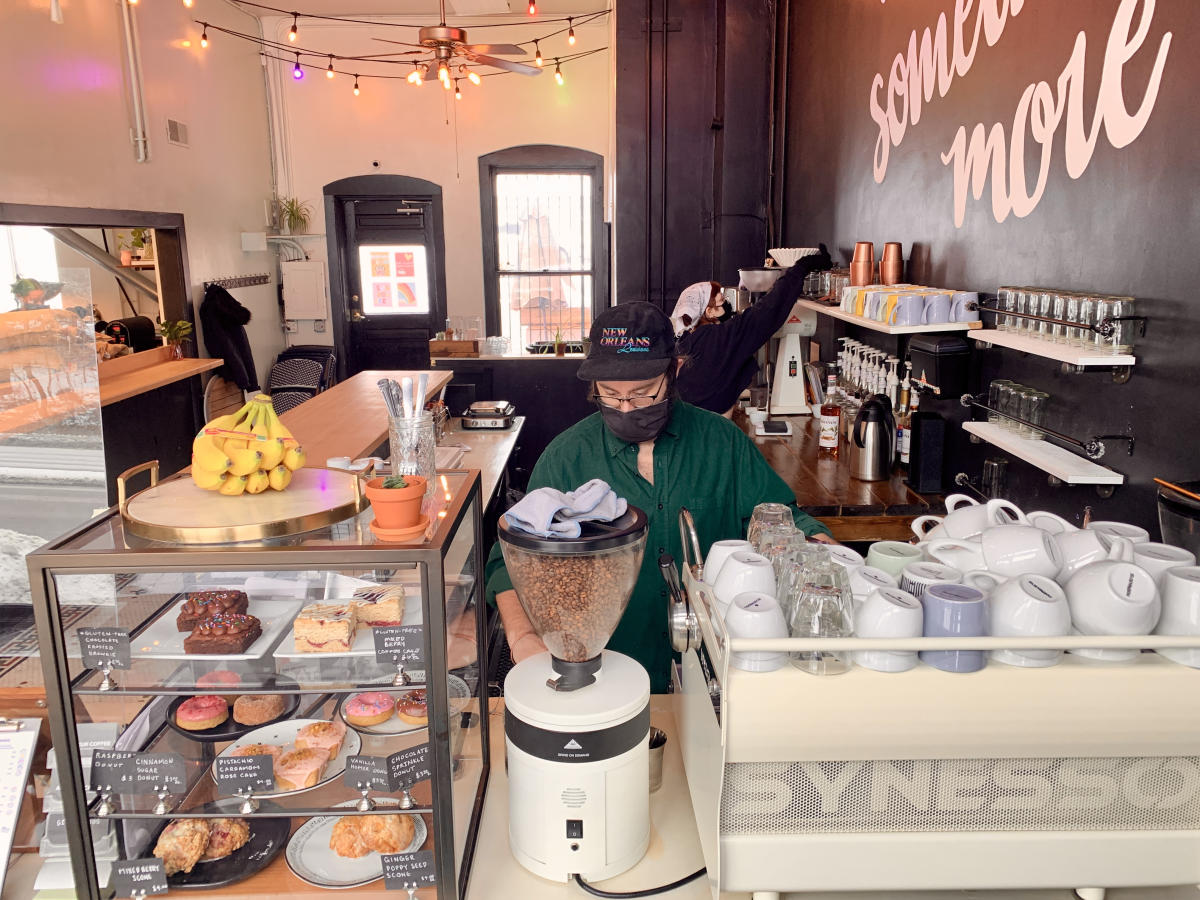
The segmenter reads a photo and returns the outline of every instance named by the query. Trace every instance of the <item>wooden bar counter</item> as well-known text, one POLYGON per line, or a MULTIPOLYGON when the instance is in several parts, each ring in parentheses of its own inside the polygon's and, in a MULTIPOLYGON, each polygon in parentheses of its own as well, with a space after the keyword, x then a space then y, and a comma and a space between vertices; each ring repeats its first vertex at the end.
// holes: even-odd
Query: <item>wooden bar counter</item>
POLYGON ((839 541, 910 540, 913 536, 910 525, 916 516, 943 511, 941 495, 919 494, 907 487, 902 474, 895 470, 888 480, 871 483, 850 477, 848 454, 844 443, 838 459, 818 459, 819 423, 816 416, 792 416, 785 419, 792 424, 793 435, 758 437, 743 410, 734 413, 734 422, 751 437, 771 466, 792 488, 801 507, 825 523, 839 541))

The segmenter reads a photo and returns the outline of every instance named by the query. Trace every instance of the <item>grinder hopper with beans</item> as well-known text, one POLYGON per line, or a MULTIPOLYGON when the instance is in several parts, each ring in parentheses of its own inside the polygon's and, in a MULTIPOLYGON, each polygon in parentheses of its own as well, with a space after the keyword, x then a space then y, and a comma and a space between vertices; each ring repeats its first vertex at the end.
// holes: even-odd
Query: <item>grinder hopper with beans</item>
POLYGON ((509 841, 514 857, 526 868, 544 878, 564 882, 577 874, 588 880, 602 880, 628 870, 642 858, 649 843, 649 676, 636 660, 604 648, 625 611, 641 567, 647 532, 647 517, 642 510, 629 506, 625 514, 611 522, 585 522, 578 538, 545 538, 513 529, 503 516, 497 526, 506 566, 523 609, 549 650, 519 662, 505 677, 505 726, 509 787, 509 841))

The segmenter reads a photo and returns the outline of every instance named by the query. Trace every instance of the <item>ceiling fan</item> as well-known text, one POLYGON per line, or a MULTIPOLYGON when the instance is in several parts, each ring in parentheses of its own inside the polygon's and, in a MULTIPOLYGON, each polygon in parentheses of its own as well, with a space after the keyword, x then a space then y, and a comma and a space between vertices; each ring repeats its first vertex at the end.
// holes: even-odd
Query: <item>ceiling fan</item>
MULTIPOLYGON (((438 25, 421 27, 419 31, 419 43, 402 42, 379 38, 374 40, 409 47, 418 47, 433 54, 432 62, 436 62, 439 68, 445 65, 448 69, 456 57, 480 65, 484 65, 532 77, 542 74, 542 68, 515 61, 500 59, 492 54, 525 56, 528 52, 516 44, 468 44, 466 29, 446 25, 445 0, 440 0, 440 21, 438 25)), ((407 51, 395 55, 412 55, 414 51, 407 51)))

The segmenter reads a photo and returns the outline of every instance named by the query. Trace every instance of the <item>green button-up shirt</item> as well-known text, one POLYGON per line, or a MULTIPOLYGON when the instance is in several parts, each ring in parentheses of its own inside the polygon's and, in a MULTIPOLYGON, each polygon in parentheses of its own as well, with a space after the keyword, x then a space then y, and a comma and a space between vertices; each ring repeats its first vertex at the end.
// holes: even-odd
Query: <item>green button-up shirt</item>
MULTIPOLYGON (((830 533, 825 526, 795 506, 794 492, 768 464, 753 442, 731 420, 676 400, 669 423, 654 444, 654 484, 649 483, 637 470, 638 446, 618 439, 606 428, 597 412, 555 437, 530 473, 529 491, 546 486, 569 492, 595 477, 605 480, 617 494, 648 514, 649 526, 644 556, 631 601, 608 647, 637 659, 649 672, 654 693, 668 690, 672 652, 668 636, 668 591, 657 566, 660 555, 669 552, 678 564, 682 557, 677 513, 686 506, 694 517, 702 551, 718 540, 744 537, 754 506, 767 501, 792 505, 796 525, 807 535, 830 533)), ((513 587, 497 541, 486 566, 488 600, 513 587)))

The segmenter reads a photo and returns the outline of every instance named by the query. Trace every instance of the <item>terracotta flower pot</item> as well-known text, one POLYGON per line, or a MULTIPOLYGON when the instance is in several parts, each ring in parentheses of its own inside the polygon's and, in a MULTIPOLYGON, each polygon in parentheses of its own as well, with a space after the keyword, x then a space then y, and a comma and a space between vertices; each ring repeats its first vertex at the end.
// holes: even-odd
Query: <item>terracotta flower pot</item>
POLYGON ((394 530, 414 527, 421 517, 421 506, 426 487, 426 479, 417 475, 404 475, 408 487, 387 489, 382 487, 385 477, 377 477, 370 480, 364 485, 364 493, 370 502, 375 514, 375 521, 381 529, 394 530))

